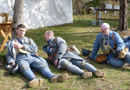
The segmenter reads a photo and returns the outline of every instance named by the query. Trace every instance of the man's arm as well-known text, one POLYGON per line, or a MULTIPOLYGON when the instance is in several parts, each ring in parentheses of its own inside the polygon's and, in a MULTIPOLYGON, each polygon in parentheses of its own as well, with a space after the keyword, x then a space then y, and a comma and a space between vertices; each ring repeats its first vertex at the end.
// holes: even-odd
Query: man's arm
POLYGON ((96 37, 93 47, 93 49, 90 57, 88 58, 94 59, 94 57, 97 53, 99 49, 100 45, 99 40, 100 40, 99 33, 96 37))
POLYGON ((35 43, 32 39, 29 39, 29 44, 23 44, 24 48, 24 50, 32 53, 36 53, 38 49, 37 45, 35 43))
POLYGON ((15 49, 25 49, 24 45, 18 43, 14 43, 13 46, 15 49))
POLYGON ((125 43, 124 42, 118 33, 114 33, 115 40, 117 45, 117 47, 116 51, 120 51, 124 49, 125 47, 125 43))
POLYGON ((65 40, 64 40, 61 38, 57 38, 58 50, 56 55, 55 58, 61 59, 64 54, 65 54, 67 47, 65 40))
POLYGON ((8 65, 9 64, 14 65, 15 63, 14 57, 12 56, 10 50, 9 52, 9 48, 12 48, 8 46, 8 50, 6 56, 8 65))
POLYGON ((125 47, 125 43, 124 42, 118 33, 115 33, 114 35, 117 46, 117 47, 116 51, 114 55, 114 59, 117 59, 115 60, 119 59, 120 51, 124 49, 125 47))
POLYGON ((57 66, 59 61, 65 53, 67 48, 67 46, 65 40, 64 40, 61 38, 57 38, 58 49, 57 53, 55 57, 56 58, 54 62, 54 66, 55 64, 57 66))

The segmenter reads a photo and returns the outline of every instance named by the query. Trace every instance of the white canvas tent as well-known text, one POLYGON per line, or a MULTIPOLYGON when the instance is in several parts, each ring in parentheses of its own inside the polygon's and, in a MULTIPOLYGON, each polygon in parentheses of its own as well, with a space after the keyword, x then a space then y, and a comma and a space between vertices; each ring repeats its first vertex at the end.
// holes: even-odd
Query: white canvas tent
MULTIPOLYGON (((73 21, 73 15, 72 4, 72 0, 25 0, 24 12, 23 17, 23 21, 27 28, 28 29, 42 28, 43 27, 59 25, 67 23, 72 23, 73 21)), ((13 8, 15 0, 0 0, 0 13, 6 12, 4 13, 9 13, 9 18, 12 18, 13 16, 13 8)))

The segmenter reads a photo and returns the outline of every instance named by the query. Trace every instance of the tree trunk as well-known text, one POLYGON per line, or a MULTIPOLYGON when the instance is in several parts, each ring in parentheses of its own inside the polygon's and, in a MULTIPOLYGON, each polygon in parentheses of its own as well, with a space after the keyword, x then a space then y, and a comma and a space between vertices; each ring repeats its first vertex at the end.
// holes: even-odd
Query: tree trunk
POLYGON ((15 0, 14 9, 13 17, 12 28, 12 37, 15 37, 17 35, 15 30, 18 25, 18 24, 22 23, 22 19, 24 7, 24 4, 25 0, 15 0))
POLYGON ((119 31, 126 31, 128 28, 127 15, 127 0, 120 0, 120 16, 119 27, 119 31))

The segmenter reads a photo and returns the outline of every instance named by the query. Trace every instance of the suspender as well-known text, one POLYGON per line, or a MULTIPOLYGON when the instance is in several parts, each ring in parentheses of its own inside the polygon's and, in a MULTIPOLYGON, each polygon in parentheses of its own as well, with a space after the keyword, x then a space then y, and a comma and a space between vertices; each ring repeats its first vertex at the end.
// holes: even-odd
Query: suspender
MULTIPOLYGON (((117 46, 115 41, 114 33, 112 34, 112 38, 114 42, 114 47, 113 50, 110 50, 110 53, 106 55, 108 55, 113 52, 113 50, 116 50, 117 46)), ((102 39, 100 40, 103 48, 103 42, 102 39)), ((111 49, 112 49, 112 48, 111 49)))
MULTIPOLYGON (((116 45, 114 34, 113 32, 112 37, 113 40, 115 45, 116 45)), ((101 38, 100 42, 101 41, 102 46, 103 46, 103 42, 101 38)), ((105 38, 105 37, 104 36, 104 38, 105 38)))
POLYGON ((113 32, 112 37, 113 40, 115 45, 116 45, 114 34, 113 32))
POLYGON ((117 46, 116 42, 115 41, 114 32, 112 35, 112 38, 114 42, 114 48, 112 49, 116 50, 117 46))

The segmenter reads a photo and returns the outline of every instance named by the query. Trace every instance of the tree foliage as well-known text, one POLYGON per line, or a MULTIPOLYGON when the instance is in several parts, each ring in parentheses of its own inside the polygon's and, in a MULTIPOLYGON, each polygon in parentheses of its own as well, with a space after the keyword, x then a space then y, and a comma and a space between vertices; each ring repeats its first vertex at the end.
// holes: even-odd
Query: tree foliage
POLYGON ((91 0, 93 1, 89 1, 85 3, 85 5, 95 7, 100 6, 100 2, 103 0, 91 0))
POLYGON ((85 11, 82 10, 88 10, 89 7, 104 7, 105 3, 103 3, 107 1, 105 0, 91 0, 93 1, 87 0, 72 0, 73 2, 73 10, 74 14, 81 14, 85 11))

